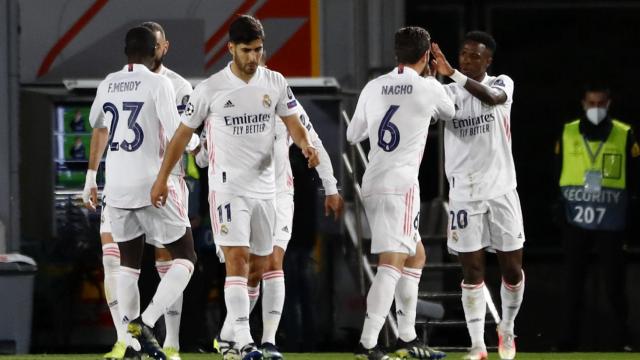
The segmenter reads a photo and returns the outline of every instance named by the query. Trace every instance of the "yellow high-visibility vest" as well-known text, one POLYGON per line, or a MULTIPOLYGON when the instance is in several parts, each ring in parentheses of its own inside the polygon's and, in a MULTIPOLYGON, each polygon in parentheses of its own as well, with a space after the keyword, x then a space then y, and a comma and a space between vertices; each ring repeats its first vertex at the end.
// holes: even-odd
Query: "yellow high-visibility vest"
POLYGON ((560 186, 584 186, 584 175, 586 171, 593 170, 602 172, 602 188, 626 189, 626 147, 630 126, 617 120, 613 120, 613 124, 611 132, 595 157, 593 162, 586 146, 585 141, 595 154, 602 141, 587 141, 579 131, 579 119, 565 124, 562 140, 562 170, 560 180, 560 186))

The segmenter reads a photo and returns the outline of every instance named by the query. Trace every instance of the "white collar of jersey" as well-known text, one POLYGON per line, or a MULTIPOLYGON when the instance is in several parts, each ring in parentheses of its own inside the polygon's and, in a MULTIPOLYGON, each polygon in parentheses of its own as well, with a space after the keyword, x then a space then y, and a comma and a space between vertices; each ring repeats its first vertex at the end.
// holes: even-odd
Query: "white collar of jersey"
MULTIPOLYGON (((403 73, 414 75, 419 75, 413 68, 406 66, 402 66, 403 73)), ((401 74, 399 71, 400 66, 397 66, 393 71, 394 74, 401 74)))
POLYGON ((489 78, 488 72, 487 74, 485 71, 484 76, 481 82, 482 84, 486 84, 490 81, 489 78))
POLYGON ((169 69, 167 68, 162 64, 161 65, 160 63, 159 68, 157 73, 162 75, 166 75, 169 69))
POLYGON ((132 71, 150 71, 147 66, 146 66, 143 64, 133 63, 135 64, 126 64, 123 68, 124 71, 128 71, 130 66, 132 67, 132 71))
POLYGON ((258 66, 256 71, 248 83, 243 80, 240 78, 235 74, 232 72, 231 67, 232 61, 230 61, 226 67, 225 72, 230 80, 233 82, 237 83, 237 85, 249 85, 255 82, 260 76, 262 70, 263 72, 263 68, 262 66, 258 66))

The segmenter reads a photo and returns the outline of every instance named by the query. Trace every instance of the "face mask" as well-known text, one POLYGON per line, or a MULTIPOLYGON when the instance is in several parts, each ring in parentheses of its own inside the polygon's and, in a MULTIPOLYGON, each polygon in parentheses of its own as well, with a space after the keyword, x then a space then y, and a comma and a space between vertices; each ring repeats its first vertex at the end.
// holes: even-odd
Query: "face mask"
POLYGON ((586 110, 586 116, 587 118, 592 124, 597 125, 601 123, 605 118, 607 115, 607 108, 601 107, 593 107, 595 108, 590 108, 586 110))

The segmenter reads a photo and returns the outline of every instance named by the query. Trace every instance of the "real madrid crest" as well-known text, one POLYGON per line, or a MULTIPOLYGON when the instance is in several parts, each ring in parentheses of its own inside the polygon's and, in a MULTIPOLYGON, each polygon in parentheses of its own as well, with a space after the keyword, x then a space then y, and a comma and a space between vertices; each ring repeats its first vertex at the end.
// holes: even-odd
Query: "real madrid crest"
POLYGON ((220 229, 221 234, 224 235, 228 234, 229 231, 227 226, 225 225, 227 224, 221 224, 220 229))
POLYGON ((265 94, 263 97, 263 104, 265 108, 270 108, 272 103, 272 102, 268 94, 265 94))

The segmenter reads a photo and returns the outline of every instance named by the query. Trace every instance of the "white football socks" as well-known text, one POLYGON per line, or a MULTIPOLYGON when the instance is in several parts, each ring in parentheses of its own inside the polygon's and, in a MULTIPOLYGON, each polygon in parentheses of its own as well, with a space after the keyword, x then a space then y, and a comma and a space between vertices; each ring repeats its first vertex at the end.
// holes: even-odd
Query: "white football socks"
POLYGON ((220 333, 224 340, 231 340, 236 341, 240 348, 253 341, 250 332, 249 316, 250 304, 247 287, 247 279, 239 276, 227 276, 225 283, 225 303, 227 310, 227 318, 225 322, 229 321, 232 326, 231 330, 225 329, 224 333, 220 333), (227 338, 230 333, 232 338, 227 338))
POLYGON ((472 344, 472 348, 486 348, 484 340, 484 331, 486 311, 486 300, 484 294, 484 282, 477 284, 465 284, 464 281, 461 285, 462 291, 462 302, 466 320, 468 331, 470 335, 472 344))
MULTIPOLYGON (((163 346, 165 348, 172 347, 179 351, 179 338, 181 318, 181 314, 183 302, 183 295, 181 292, 176 300, 172 305, 165 309, 164 316, 166 335, 163 346)), ((163 279, 165 275, 169 270, 173 262, 171 261, 156 261, 156 269, 161 280, 163 279)))
POLYGON ((110 311, 111 315, 117 334, 117 341, 122 342, 126 342, 126 329, 122 322, 119 311, 117 295, 117 283, 120 267, 120 254, 118 246, 116 243, 110 243, 102 245, 104 276, 104 286, 105 298, 110 311))
POLYGON ((281 269, 276 271, 264 272, 263 277, 264 287, 262 307, 263 330, 262 343, 270 343, 275 345, 275 337, 281 319, 285 298, 285 280, 284 273, 281 269))
POLYGON ((361 336, 360 343, 367 349, 373 348, 377 343, 379 333, 389 313, 394 297, 396 285, 401 275, 400 271, 396 268, 390 265, 383 264, 378 267, 377 273, 373 281, 367 296, 367 311, 361 336))
POLYGON ((406 342, 412 341, 417 338, 415 327, 416 311, 420 278, 422 273, 422 269, 410 268, 405 267, 402 272, 402 275, 396 286, 395 295, 396 312, 398 325, 399 338, 406 342))
POLYGON ((252 312, 256 305, 260 295, 260 283, 258 283, 258 285, 254 287, 248 286, 247 287, 248 294, 250 303, 250 313, 252 312))
POLYGON ((500 323, 500 329, 504 332, 511 334, 514 332, 514 322, 520 308, 522 302, 525 285, 525 276, 523 270, 522 275, 522 279, 519 283, 512 285, 506 283, 503 278, 500 293, 501 293, 502 313, 502 319, 500 323))
POLYGON ((142 314, 142 321, 148 326, 153 327, 159 318, 170 306, 172 306, 185 289, 190 279, 194 269, 194 265, 191 261, 181 258, 172 260, 172 265, 161 280, 151 302, 142 314))
POLYGON ((117 293, 118 307, 120 314, 120 321, 125 327, 132 320, 136 319, 140 314, 140 298, 138 285, 138 281, 140 273, 140 269, 135 269, 124 266, 120 266, 119 276, 117 282, 117 293))

